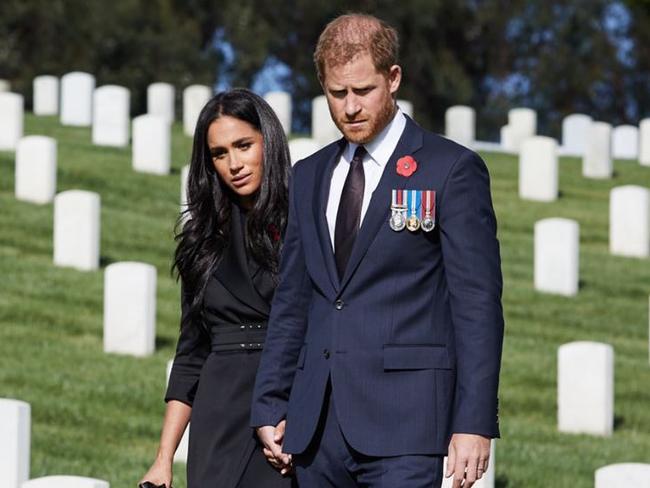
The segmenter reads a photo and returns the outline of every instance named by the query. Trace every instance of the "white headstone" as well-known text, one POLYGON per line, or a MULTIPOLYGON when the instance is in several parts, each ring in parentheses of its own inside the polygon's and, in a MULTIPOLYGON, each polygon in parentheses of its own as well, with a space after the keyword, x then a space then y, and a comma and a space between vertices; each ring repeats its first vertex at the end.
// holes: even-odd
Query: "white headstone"
POLYGON ((114 85, 106 85, 96 89, 94 93, 94 104, 92 134, 92 141, 94 145, 104 146, 125 147, 129 145, 130 129, 130 94, 129 90, 123 87, 114 85))
POLYGON ((156 268, 149 264, 134 262, 117 262, 106 267, 104 278, 104 352, 142 356, 151 355, 155 350, 156 288, 156 268))
POLYGON ((171 165, 171 130, 170 123, 164 118, 160 116, 148 115, 142 115, 133 119, 132 129, 133 133, 132 138, 132 162, 134 171, 164 175, 169 174, 171 165))
POLYGON ((445 122, 446 128, 445 133, 446 137, 466 147, 473 147, 475 139, 475 123, 476 118, 474 109, 467 106, 457 105, 447 109, 445 116, 445 122))
POLYGON ((49 476, 33 479, 23 483, 21 488, 110 488, 109 482, 103 480, 85 477, 73 476, 58 475, 54 476, 49 476))
POLYGON ((412 102, 402 99, 397 99, 396 102, 398 106, 404 114, 410 117, 411 118, 413 118, 414 110, 412 102))
POLYGON ((603 343, 583 341, 564 344, 558 348, 558 427, 561 432, 578 433, 607 436, 611 435, 613 431, 614 411, 614 352, 612 346, 603 343))
POLYGON ((572 114, 564 117, 562 124, 562 146, 566 153, 576 156, 584 156, 588 138, 588 134, 592 121, 590 116, 583 114, 572 114))
MULTIPOLYGON (((188 450, 189 446, 189 423, 185 430, 177 448, 173 458, 174 462, 187 463, 188 450)), ((172 359, 168 361, 166 371, 166 383, 168 384, 174 360, 172 359)))
POLYGON ((572 296, 577 294, 579 281, 579 226, 576 221, 562 218, 549 218, 535 222, 534 239, 534 281, 536 290, 544 292, 572 296))
POLYGON ((637 127, 630 125, 622 125, 614 128, 612 136, 613 154, 614 158, 619 159, 631 159, 636 160, 639 155, 639 130, 637 127))
MULTIPOLYGON (((495 449, 496 443, 495 439, 491 439, 490 456, 487 470, 484 474, 481 479, 476 482, 473 486, 473 488, 495 488, 495 449)), ((452 488, 453 484, 453 476, 449 478, 443 478, 443 482, 440 488, 452 488)), ((443 462, 443 473, 446 473, 447 462, 447 458, 445 455, 443 462)))
POLYGON ((97 193, 79 190, 70 190, 59 193, 54 199, 54 264, 58 266, 67 266, 83 270, 96 270, 99 266, 100 226, 100 197, 97 193))
POLYGON ((44 204, 52 201, 56 192, 57 170, 57 140, 44 136, 26 136, 20 140, 16 151, 15 168, 15 194, 17 199, 39 204, 44 204))
POLYGON ((650 488, 650 464, 638 463, 620 463, 602 467, 596 470, 595 475, 595 488, 650 488))
POLYGON ((507 124, 502 126, 500 130, 500 144, 503 150, 517 152, 517 146, 516 148, 514 133, 512 127, 507 124))
POLYGON ((522 143, 519 160, 519 195, 523 199, 548 202, 556 200, 558 196, 559 177, 558 170, 557 141, 551 138, 543 136, 535 136, 527 139, 522 143))
POLYGON ((147 113, 150 115, 160 116, 170 123, 175 120, 175 91, 174 86, 168 83, 157 82, 149 85, 147 89, 147 113))
POLYGON ((611 178, 613 173, 613 167, 611 145, 611 125, 604 122, 593 122, 590 126, 587 135, 587 139, 582 166, 582 173, 584 177, 591 178, 611 178))
POLYGON ((42 75, 34 78, 33 83, 33 110, 34 114, 43 116, 52 115, 57 115, 59 107, 59 78, 49 75, 42 75))
POLYGON ((210 87, 203 85, 191 85, 184 89, 183 94, 183 121, 184 133, 189 136, 193 136, 200 112, 210 99, 213 91, 210 87))
POLYGON ((30 467, 31 421, 31 409, 28 403, 12 399, 1 398, 0 403, 0 485, 4 488, 19 488, 23 482, 29 479, 30 467))
POLYGON ((61 78, 61 109, 60 120, 63 125, 76 126, 91 126, 92 122, 93 100, 93 94, 95 87, 95 78, 90 74, 82 72, 72 72, 65 75, 61 78))
POLYGON ((268 92, 264 97, 265 101, 271 106, 279 120, 284 130, 285 134, 290 134, 291 130, 292 114, 292 101, 291 96, 289 93, 281 91, 275 91, 273 92, 268 92))
POLYGON ((312 101, 312 138, 316 140, 320 145, 322 147, 342 137, 340 132, 332 120, 329 110, 326 98, 324 95, 316 96, 312 101))
POLYGON ((537 115, 534 110, 527 108, 516 108, 510 110, 508 114, 508 125, 511 131, 513 145, 515 150, 519 150, 523 142, 527 139, 536 135, 537 125, 537 115))
POLYGON ((631 257, 650 257, 650 189, 634 185, 626 185, 611 189, 610 195, 610 250, 612 254, 631 257))
POLYGON ((0 92, 0 151, 12 151, 16 149, 18 142, 23 135, 24 121, 24 101, 23 96, 15 93, 7 92, 0 92))
POLYGON ((501 142, 494 142, 475 140, 471 148, 477 151, 494 152, 500 153, 507 152, 510 152, 501 145, 501 142))
POLYGON ((11 85, 9 81, 4 79, 0 79, 0 92, 7 92, 11 91, 11 85))
POLYGON ((639 160, 640 164, 646 166, 650 166, 650 118, 646 118, 640 122, 639 139, 639 160))
POLYGON ((290 156, 292 164, 294 164, 300 160, 305 158, 318 151, 322 147, 315 139, 309 138, 296 138, 290 140, 288 144, 289 146, 290 156))

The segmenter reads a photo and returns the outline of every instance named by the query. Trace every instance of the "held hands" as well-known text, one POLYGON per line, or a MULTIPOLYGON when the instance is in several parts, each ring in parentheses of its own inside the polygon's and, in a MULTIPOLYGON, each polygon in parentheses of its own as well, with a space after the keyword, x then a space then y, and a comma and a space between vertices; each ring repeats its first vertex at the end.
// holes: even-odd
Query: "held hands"
POLYGON ((282 420, 277 426, 263 426, 257 428, 257 434, 264 447, 263 452, 269 463, 277 469, 284 475, 289 473, 292 469, 291 460, 291 455, 282 452, 282 446, 286 424, 286 420, 282 420))
POLYGON ((155 461, 139 483, 139 485, 149 482, 156 486, 163 486, 170 488, 172 485, 172 461, 157 457, 155 461))
POLYGON ((454 475, 452 488, 471 488, 477 480, 481 479, 487 469, 490 453, 490 439, 480 435, 456 433, 452 436, 449 448, 445 477, 449 478, 452 474, 454 475))

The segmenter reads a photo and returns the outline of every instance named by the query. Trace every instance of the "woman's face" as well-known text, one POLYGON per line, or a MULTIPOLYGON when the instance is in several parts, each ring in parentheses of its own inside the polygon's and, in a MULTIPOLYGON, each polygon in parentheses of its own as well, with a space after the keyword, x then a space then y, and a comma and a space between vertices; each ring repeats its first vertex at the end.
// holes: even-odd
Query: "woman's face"
POLYGON ((230 116, 221 116, 208 127, 207 141, 213 164, 221 181, 239 197, 239 202, 246 208, 251 208, 263 178, 263 140, 262 135, 256 128, 244 121, 230 116))

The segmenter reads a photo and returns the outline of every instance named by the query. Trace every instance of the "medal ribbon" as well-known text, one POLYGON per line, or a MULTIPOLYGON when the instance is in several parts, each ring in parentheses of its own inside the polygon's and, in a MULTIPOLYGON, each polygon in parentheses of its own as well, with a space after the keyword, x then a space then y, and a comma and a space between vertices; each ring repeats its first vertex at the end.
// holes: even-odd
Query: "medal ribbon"
POLYGON ((435 222, 435 191, 430 190, 426 190, 424 193, 424 201, 422 207, 422 213, 421 211, 422 218, 426 217, 430 217, 435 222))
POLYGON ((403 207, 403 191, 405 190, 401 190, 397 189, 399 190, 392 190, 391 199, 391 208, 395 210, 400 208, 403 207))
POLYGON ((412 190, 407 192, 407 197, 410 201, 407 203, 410 208, 410 215, 417 216, 420 206, 421 202, 421 192, 417 190, 412 190))

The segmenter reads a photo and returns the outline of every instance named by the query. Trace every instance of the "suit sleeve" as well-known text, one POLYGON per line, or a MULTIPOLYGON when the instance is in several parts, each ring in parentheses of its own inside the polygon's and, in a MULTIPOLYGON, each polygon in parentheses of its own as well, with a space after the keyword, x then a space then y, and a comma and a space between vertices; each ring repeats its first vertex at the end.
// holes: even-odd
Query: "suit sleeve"
MULTIPOLYGON (((207 335, 202 328, 195 324, 189 324, 182 327, 165 397, 165 401, 178 400, 192 407, 198 385, 200 374, 206 359, 210 352, 210 343, 207 335)), ((189 309, 188 299, 181 290, 181 311, 183 318, 188 313, 189 309)))
MULTIPOLYGON (((251 427, 257 427, 267 425, 276 425, 286 417, 289 396, 296 369, 299 352, 304 340, 307 321, 307 311, 311 294, 311 280, 306 269, 304 252, 299 229, 295 190, 297 186, 295 172, 289 192, 289 212, 280 264, 280 280, 273 299, 269 321, 267 335, 254 387, 251 414, 251 427)), ((299 168, 299 164, 294 167, 294 172, 299 168)))
POLYGON ((502 282, 499 245, 496 235, 496 220, 491 200, 489 176, 485 163, 474 152, 464 151, 451 169, 443 189, 439 205, 440 232, 444 267, 448 286, 451 315, 455 342, 457 375, 453 409, 452 432, 479 434, 488 437, 499 437, 498 416, 498 387, 504 328, 501 300, 502 282))

